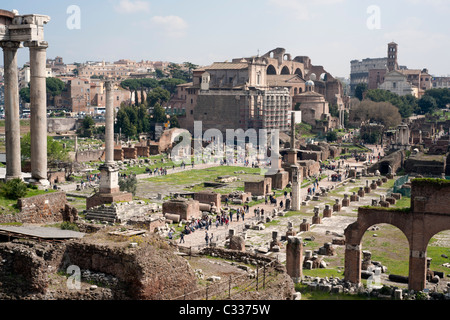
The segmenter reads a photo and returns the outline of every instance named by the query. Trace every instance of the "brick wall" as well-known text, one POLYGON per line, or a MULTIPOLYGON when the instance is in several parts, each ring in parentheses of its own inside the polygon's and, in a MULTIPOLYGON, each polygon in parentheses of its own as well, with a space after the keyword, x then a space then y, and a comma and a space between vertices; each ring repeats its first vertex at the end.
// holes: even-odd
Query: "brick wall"
POLYGON ((194 193, 194 194, 193 198, 201 203, 211 204, 212 202, 219 210, 221 207, 221 198, 220 194, 213 192, 197 192, 199 193, 194 193))
POLYGON ((180 215, 180 219, 188 220, 192 218, 201 218, 201 212, 199 208, 199 202, 195 200, 172 200, 164 203, 162 207, 163 214, 168 213, 176 214, 180 215))
POLYGON ((264 196, 268 193, 272 193, 272 180, 269 176, 269 178, 265 178, 264 180, 257 182, 245 182, 245 192, 248 192, 256 196, 264 196))
POLYGON ((146 146, 136 146, 137 154, 137 156, 142 157, 149 157, 150 155, 150 147, 146 146))
POLYGON ((17 203, 21 213, 13 214, 6 214, 0 215, 0 223, 20 222, 25 223, 45 223, 62 222, 64 213, 66 208, 66 192, 56 192, 36 196, 28 198, 19 199, 17 203))
POLYGON ((137 159, 137 152, 136 148, 122 148, 123 152, 123 155, 125 159, 137 159))

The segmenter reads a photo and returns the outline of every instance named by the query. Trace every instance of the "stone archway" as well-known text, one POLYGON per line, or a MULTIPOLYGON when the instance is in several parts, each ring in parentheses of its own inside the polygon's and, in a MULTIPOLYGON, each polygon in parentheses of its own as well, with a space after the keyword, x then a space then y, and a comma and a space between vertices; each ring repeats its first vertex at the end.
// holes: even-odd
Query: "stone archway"
POLYGON ((301 69, 299 68, 297 68, 294 73, 295 74, 301 77, 302 78, 303 78, 303 74, 301 69))
POLYGON ((267 68, 267 75, 276 75, 277 73, 275 67, 273 65, 269 65, 267 68))
POLYGON ((290 71, 288 67, 286 66, 285 65, 282 69, 280 74, 283 75, 289 75, 290 73, 290 71))
POLYGON ((450 230, 450 181, 435 179, 416 179, 412 181, 411 198, 411 206, 410 210, 400 209, 376 208, 359 208, 357 221, 346 228, 345 233, 346 240, 345 257, 345 279, 353 283, 361 283, 361 244, 362 238, 367 229, 376 224, 386 223, 395 226, 404 233, 408 241, 410 249, 409 268, 409 289, 419 291, 425 289, 427 265, 427 247, 430 240, 435 234, 445 230, 450 230))

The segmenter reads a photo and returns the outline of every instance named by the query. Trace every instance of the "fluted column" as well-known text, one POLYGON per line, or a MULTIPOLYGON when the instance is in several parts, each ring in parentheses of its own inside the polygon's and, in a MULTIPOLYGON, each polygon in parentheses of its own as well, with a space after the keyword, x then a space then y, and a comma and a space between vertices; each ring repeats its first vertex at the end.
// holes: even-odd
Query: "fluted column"
POLYGON ((4 104, 5 112, 5 127, 6 149, 6 175, 5 179, 9 180, 17 178, 22 178, 21 169, 20 127, 19 110, 18 72, 17 61, 17 51, 20 46, 20 42, 10 41, 0 42, 0 46, 3 48, 4 62, 4 69, 5 91, 4 96, 5 100, 4 104))
POLYGON ((44 185, 48 185, 47 174, 47 105, 46 82, 46 50, 48 46, 47 42, 41 41, 28 41, 23 44, 30 49, 30 63, 31 79, 30 83, 31 115, 30 127, 31 139, 31 171, 32 179, 44 185))

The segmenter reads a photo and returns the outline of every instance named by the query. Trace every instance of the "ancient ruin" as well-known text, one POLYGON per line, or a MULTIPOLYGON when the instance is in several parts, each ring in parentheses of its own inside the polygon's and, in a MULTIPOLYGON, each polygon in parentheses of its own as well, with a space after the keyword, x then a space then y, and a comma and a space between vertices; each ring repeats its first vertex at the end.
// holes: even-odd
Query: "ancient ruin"
POLYGON ((30 56, 31 82, 30 81, 31 113, 31 177, 33 182, 45 186, 49 184, 47 180, 47 115, 46 78, 46 51, 48 44, 44 38, 44 25, 50 21, 50 16, 34 14, 26 15, 19 15, 14 12, 0 10, 0 45, 3 50, 5 74, 5 104, 6 148, 6 180, 17 178, 22 178, 21 167, 20 132, 19 109, 17 52, 22 45, 29 48, 30 56))

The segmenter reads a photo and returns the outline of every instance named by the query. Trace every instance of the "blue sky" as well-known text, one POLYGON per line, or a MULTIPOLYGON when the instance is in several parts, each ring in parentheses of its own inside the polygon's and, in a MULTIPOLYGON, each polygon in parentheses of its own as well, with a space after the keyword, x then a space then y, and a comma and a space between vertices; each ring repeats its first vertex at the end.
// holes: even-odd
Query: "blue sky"
MULTIPOLYGON (((356 59, 383 57, 387 56, 387 43, 393 41, 399 43, 399 63, 410 68, 428 68, 433 75, 450 75, 450 24, 448 18, 450 14, 450 0, 316 0, 312 1, 298 0, 151 0, 51 0, 41 1, 29 0, 11 1, 1 0, 1 9, 11 10, 17 9, 20 14, 37 13, 49 15, 52 19, 45 27, 45 38, 49 42, 48 57, 62 56, 66 63, 103 60, 114 61, 124 58, 136 60, 161 60, 181 63, 187 61, 200 65, 208 65, 216 61, 225 61, 234 58, 263 54, 277 47, 282 47, 293 56, 310 56, 314 65, 322 65, 335 76, 349 77, 351 60, 356 59), (66 22, 72 15, 66 11, 73 4, 80 9, 80 29, 69 29, 66 22), (374 11, 367 12, 371 5, 379 9, 379 15, 374 11), (375 23, 369 29, 367 21, 375 23)), ((28 51, 22 48, 19 55, 19 65, 28 61, 28 51)))

